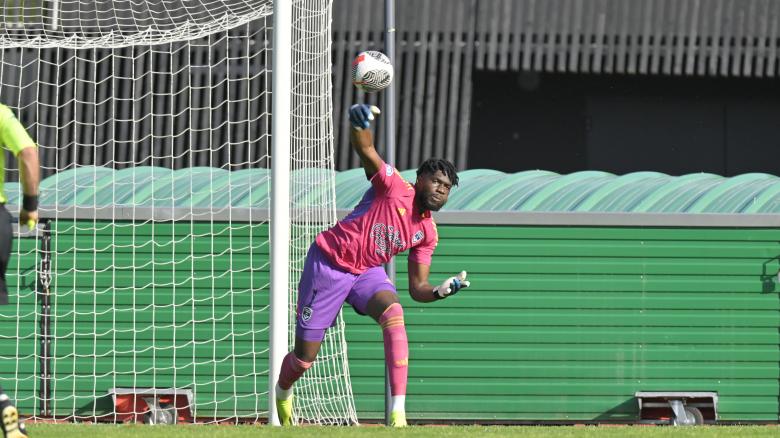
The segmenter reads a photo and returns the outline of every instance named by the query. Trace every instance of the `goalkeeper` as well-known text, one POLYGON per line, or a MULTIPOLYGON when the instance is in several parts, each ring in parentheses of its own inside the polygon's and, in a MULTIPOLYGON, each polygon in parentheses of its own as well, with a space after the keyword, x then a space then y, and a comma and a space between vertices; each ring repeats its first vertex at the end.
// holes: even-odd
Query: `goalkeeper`
MULTIPOLYGON (((33 228, 38 218, 37 208, 38 202, 39 164, 37 146, 7 106, 0 104, 0 143, 4 149, 13 153, 18 158, 23 197, 22 205, 19 215, 20 224, 33 228)), ((3 189, 3 179, 0 180, 0 304, 8 304, 8 294, 5 278, 5 273, 10 257, 13 236, 12 225, 12 218, 5 206, 7 198, 3 189)), ((27 434, 23 424, 18 417, 18 411, 6 394, 0 388, 0 414, 2 418, 2 430, 6 438, 25 438, 27 434)), ((5 174, 4 154, 0 154, 0 176, 5 174)))
POLYGON ((464 271, 436 286, 429 283, 429 274, 432 255, 438 239, 436 227, 430 211, 438 211, 447 202, 451 187, 458 184, 456 170, 450 162, 440 159, 428 159, 419 167, 415 184, 407 183, 391 165, 386 164, 376 152, 369 126, 380 109, 361 104, 350 107, 351 144, 360 157, 371 187, 351 213, 331 228, 319 234, 309 249, 300 281, 297 306, 295 349, 284 358, 276 387, 278 417, 282 425, 292 425, 292 386, 312 364, 315 359, 326 331, 334 322, 345 300, 360 314, 369 315, 381 326, 392 397, 390 426, 406 426, 405 401, 408 370, 408 343, 404 323, 404 315, 395 287, 381 267, 395 255, 408 249, 409 293, 418 302, 431 302, 449 297, 469 285, 464 271))

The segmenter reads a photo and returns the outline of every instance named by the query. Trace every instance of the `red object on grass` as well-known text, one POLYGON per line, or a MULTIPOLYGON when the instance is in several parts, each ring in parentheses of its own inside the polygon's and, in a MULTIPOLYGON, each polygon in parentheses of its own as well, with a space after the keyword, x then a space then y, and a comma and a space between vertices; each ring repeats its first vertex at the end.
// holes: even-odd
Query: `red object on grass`
POLYGON ((156 399, 160 409, 170 409, 175 407, 177 423, 184 423, 193 422, 191 409, 192 401, 191 392, 187 390, 164 389, 156 390, 149 388, 116 388, 109 391, 114 400, 114 407, 117 420, 126 423, 143 423, 145 415, 153 409, 145 399, 156 399))

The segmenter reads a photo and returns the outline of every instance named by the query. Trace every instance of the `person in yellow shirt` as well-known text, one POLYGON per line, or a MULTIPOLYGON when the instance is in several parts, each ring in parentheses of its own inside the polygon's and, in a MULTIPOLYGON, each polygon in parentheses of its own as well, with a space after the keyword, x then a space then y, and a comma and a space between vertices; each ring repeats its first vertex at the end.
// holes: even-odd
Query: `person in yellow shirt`
MULTIPOLYGON (((19 164, 20 178, 23 195, 22 205, 19 214, 20 225, 25 225, 31 229, 36 225, 38 218, 38 190, 40 170, 37 147, 35 143, 11 110, 7 106, 0 104, 0 145, 5 149, 13 153, 17 158, 19 164)), ((8 304, 8 294, 5 275, 11 252, 13 235, 12 226, 12 218, 5 206, 7 199, 4 189, 4 181, 0 177, 0 304, 8 304)), ((18 411, 6 394, 0 388, 0 412, 3 433, 6 438, 28 438, 24 425, 19 419, 18 411)), ((0 152, 0 175, 5 175, 5 154, 0 152)))

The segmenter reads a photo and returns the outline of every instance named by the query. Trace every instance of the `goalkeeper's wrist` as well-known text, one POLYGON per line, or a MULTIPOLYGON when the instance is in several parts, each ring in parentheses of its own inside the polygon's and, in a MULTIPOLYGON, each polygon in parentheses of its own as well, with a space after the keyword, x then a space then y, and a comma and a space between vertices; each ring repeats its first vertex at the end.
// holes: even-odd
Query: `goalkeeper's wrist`
POLYGON ((38 195, 28 195, 24 194, 22 202, 22 208, 26 211, 30 212, 38 210, 38 195))
POLYGON ((433 291, 432 292, 433 295, 436 300, 440 300, 446 298, 446 296, 440 294, 438 288, 439 287, 434 287, 433 291))

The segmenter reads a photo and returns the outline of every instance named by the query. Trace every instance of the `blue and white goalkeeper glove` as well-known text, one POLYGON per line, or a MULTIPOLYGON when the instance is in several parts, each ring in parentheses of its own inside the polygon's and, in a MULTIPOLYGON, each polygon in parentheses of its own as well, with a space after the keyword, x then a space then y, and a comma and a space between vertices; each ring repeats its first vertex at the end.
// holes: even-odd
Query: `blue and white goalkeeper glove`
POLYGON ((370 125, 370 121, 374 120, 375 116, 381 113, 380 109, 376 106, 363 104, 355 104, 350 107, 349 112, 349 119, 353 128, 357 130, 368 129, 370 125))
POLYGON ((470 286, 470 282, 466 280, 467 272, 462 270, 458 275, 446 279, 440 286, 436 286, 433 291, 434 297, 438 299, 442 299, 455 294, 461 289, 470 286))

